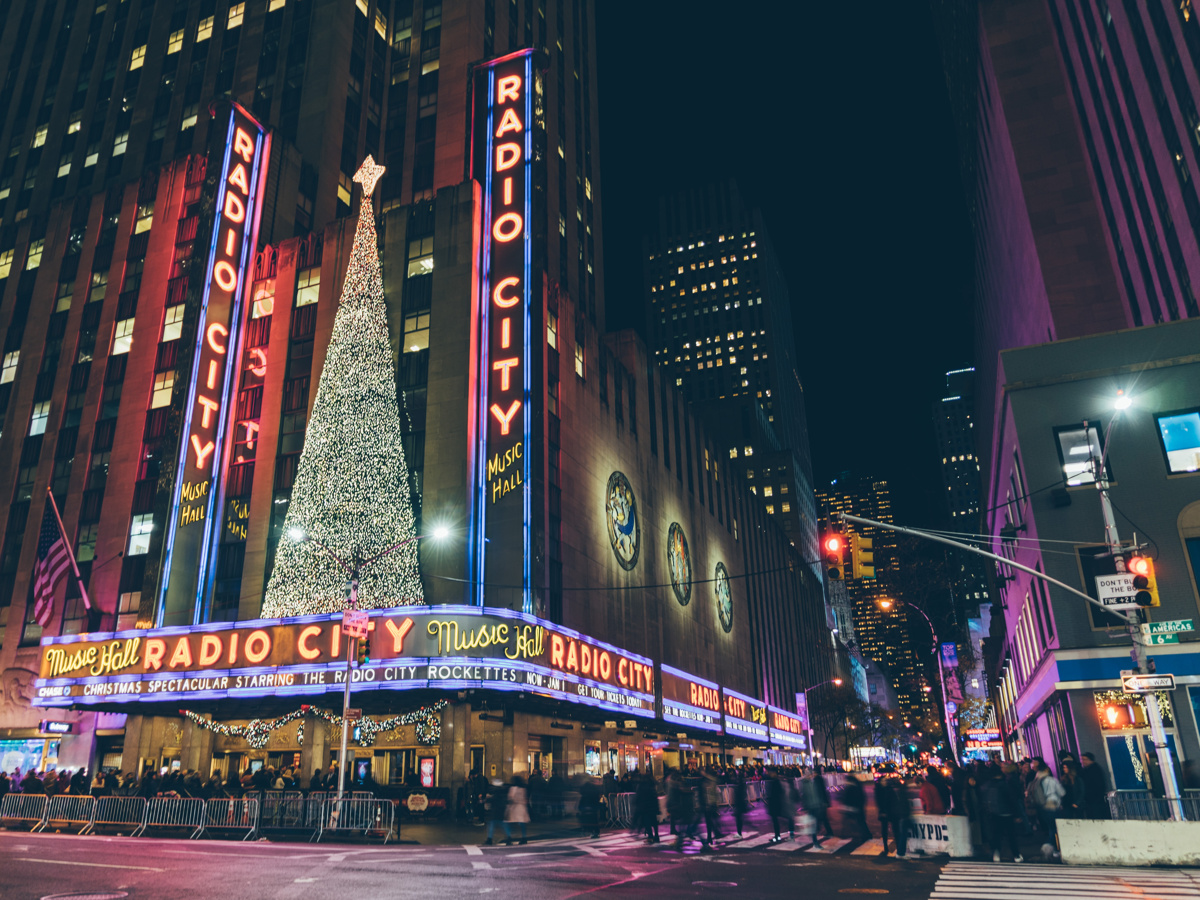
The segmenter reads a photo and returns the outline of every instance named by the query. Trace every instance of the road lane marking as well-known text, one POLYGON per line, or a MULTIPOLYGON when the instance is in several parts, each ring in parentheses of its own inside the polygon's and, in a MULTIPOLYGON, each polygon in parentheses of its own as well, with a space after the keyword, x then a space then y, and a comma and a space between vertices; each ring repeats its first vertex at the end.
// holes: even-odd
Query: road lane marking
POLYGON ((488 869, 492 868, 491 864, 485 861, 473 861, 472 863, 473 869, 479 870, 488 869))
POLYGON ((140 866, 98 863, 78 861, 70 861, 58 859, 23 858, 15 858, 14 861, 22 861, 60 865, 82 866, 153 871, 166 871, 163 868, 140 866))
POLYGON ((462 845, 468 856, 478 856, 483 854, 481 847, 471 844, 462 845))

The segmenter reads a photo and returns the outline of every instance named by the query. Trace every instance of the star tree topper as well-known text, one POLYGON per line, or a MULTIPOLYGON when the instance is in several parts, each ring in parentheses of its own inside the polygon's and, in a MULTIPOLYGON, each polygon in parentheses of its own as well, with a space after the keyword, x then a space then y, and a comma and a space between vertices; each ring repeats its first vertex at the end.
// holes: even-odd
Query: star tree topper
POLYGON ((368 154, 357 173, 353 177, 353 181, 362 184, 365 197, 370 197, 378 181, 387 168, 374 162, 372 155, 368 154))

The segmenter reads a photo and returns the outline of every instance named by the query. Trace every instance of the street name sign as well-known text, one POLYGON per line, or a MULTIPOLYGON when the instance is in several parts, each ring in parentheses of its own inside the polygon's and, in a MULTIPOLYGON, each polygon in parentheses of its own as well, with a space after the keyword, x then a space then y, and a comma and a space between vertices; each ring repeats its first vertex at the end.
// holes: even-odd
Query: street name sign
POLYGON ((344 718, 349 721, 358 720, 362 719, 363 712, 361 708, 346 708, 344 718))
POLYGON ((1141 643, 1147 646, 1153 646, 1179 643, 1179 638, 1177 634, 1171 633, 1160 633, 1144 635, 1141 643))
POLYGON ((1107 608, 1119 610, 1140 608, 1136 601, 1136 596, 1138 592, 1133 583, 1135 577, 1133 573, 1126 572, 1096 576, 1095 581, 1098 600, 1107 608))
POLYGON ((369 626, 369 613, 365 610, 347 610, 343 612, 342 631, 348 638, 364 638, 368 636, 369 626))
POLYGON ((1150 635, 1171 634, 1194 631, 1194 624, 1192 619, 1183 619, 1149 623, 1143 623, 1140 627, 1142 633, 1150 635))
POLYGON ((1174 690, 1176 686, 1174 676, 1170 674, 1131 674, 1122 676, 1122 688, 1125 693, 1148 693, 1163 690, 1174 690))

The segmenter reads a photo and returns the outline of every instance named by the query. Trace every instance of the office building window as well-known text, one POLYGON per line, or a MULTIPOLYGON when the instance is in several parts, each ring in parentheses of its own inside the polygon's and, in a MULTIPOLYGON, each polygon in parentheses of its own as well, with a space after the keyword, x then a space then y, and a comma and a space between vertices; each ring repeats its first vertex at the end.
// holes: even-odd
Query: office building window
POLYGON ((10 383, 14 380, 16 369, 19 361, 20 351, 13 351, 4 355, 3 360, 2 367, 0 367, 0 384, 10 383))
POLYGON ((134 70, 139 69, 144 65, 147 48, 145 44, 133 49, 130 62, 129 69, 134 70))
POLYGON ((113 346, 111 351, 112 355, 117 355, 129 353, 131 348, 134 323, 134 318, 120 320, 115 324, 114 331, 113 346))
POLYGON ((166 309, 161 341, 167 342, 176 340, 181 337, 185 305, 181 303, 166 309))
POLYGON ((51 403, 50 401, 45 401, 34 405, 31 417, 29 436, 34 436, 44 434, 46 430, 51 403))
POLYGON ((409 242, 408 253, 407 277, 432 273, 434 267, 433 252, 433 237, 426 237, 409 242))
POLYGON ((44 239, 39 239, 31 242, 27 259, 26 270, 32 270, 37 269, 40 265, 44 248, 44 239))
POLYGON ((577 342, 575 346, 575 371, 578 377, 585 378, 585 350, 582 343, 577 342))
POLYGON ((231 5, 228 12, 227 25, 227 31, 239 27, 243 22, 246 4, 244 2, 231 5))
POLYGON ((405 352, 415 352, 429 348, 429 312, 405 317, 404 348, 405 352))
POLYGON ((173 32, 169 35, 166 54, 170 55, 180 51, 182 47, 184 35, 183 28, 173 32))
MULTIPOLYGON (((1102 455, 1098 426, 1096 422, 1090 422, 1085 425, 1059 427, 1055 431, 1061 468, 1068 486, 1077 486, 1095 483, 1095 468, 1102 455)), ((1111 480, 1111 466, 1106 458, 1105 465, 1105 476, 1111 480)))
POLYGON ((170 404, 176 374, 172 371, 155 374, 150 407, 154 409, 165 407, 170 404))
POLYGON ((1168 472, 1174 474, 1200 471, 1200 410, 1187 410, 1160 414, 1155 417, 1168 472))
POLYGON ((214 17, 210 16, 200 20, 197 31, 196 42, 199 43, 207 40, 212 37, 214 25, 214 17))
POLYGON ((296 307, 317 303, 319 293, 320 277, 320 267, 312 267, 300 271, 298 276, 295 303, 296 307))
POLYGON ((153 529, 153 514, 142 514, 134 516, 131 524, 128 556, 143 555, 148 553, 151 533, 153 529))
POLYGON ((547 311, 547 342, 550 347, 557 349, 557 341, 558 319, 556 314, 551 311, 547 311))

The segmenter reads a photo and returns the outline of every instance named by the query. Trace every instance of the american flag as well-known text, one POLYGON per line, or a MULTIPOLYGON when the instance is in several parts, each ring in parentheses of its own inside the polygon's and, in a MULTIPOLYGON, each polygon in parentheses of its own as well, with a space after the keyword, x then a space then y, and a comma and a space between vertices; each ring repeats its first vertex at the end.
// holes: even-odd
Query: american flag
POLYGON ((43 515, 37 550, 37 561, 34 573, 34 616, 37 623, 44 628, 49 624, 53 613, 54 593, 60 579, 70 566, 70 557, 68 548, 59 527, 48 497, 43 515))

